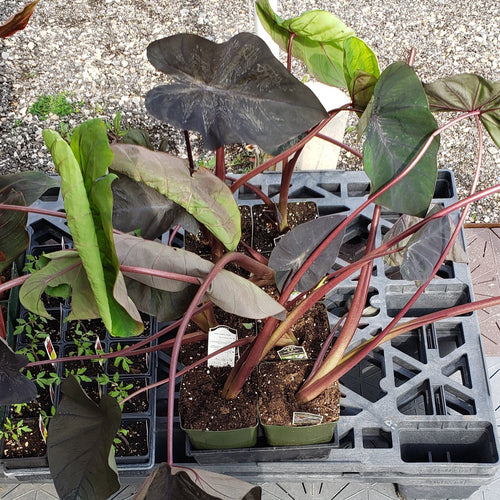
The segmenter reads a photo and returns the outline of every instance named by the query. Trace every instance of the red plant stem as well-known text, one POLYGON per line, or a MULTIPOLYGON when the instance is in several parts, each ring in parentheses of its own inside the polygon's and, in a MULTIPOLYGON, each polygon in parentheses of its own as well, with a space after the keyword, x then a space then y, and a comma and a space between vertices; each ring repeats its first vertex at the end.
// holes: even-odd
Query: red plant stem
POLYGON ((183 130, 186 147, 187 155, 188 157, 189 167, 191 175, 194 173, 195 169, 194 161, 193 160, 192 149, 190 140, 189 135, 189 131, 187 130, 183 130))
POLYGON ((200 284, 200 279, 192 276, 155 269, 132 266, 124 265, 120 265, 120 271, 131 274, 140 274, 179 281, 193 284, 198 285, 200 284))
POLYGON ((319 133, 315 136, 321 139, 331 143, 342 148, 347 151, 361 159, 363 159, 363 157, 362 153, 344 143, 326 135, 321 133, 319 133))
POLYGON ((303 148, 297 150, 291 160, 284 162, 281 179, 278 207, 280 218, 278 222, 280 232, 282 232, 288 227, 287 214, 287 209, 289 193, 293 172, 299 156, 303 148))
MULTIPOLYGON (((238 340, 198 360, 192 364, 182 369, 176 373, 176 379, 196 367, 210 359, 225 351, 235 347, 239 347, 248 344, 254 340, 254 336, 250 336, 238 340)), ((170 378, 167 378, 139 389, 122 400, 118 402, 121 405, 130 400, 141 393, 153 388, 158 387, 165 384, 169 382, 170 378)), ((172 341, 173 344, 173 338, 172 341)))
POLYGON ((295 33, 292 32, 290 35, 288 43, 287 52, 287 68, 288 72, 291 72, 292 51, 292 46, 293 40, 295 36, 295 33))
POLYGON ((37 208, 28 206, 16 205, 4 204, 0 204, 0 210, 6 210, 24 212, 35 213, 43 215, 57 217, 62 218, 66 218, 66 213, 57 211, 37 208))
POLYGON ((168 246, 172 246, 173 241, 177 233, 181 227, 178 223, 173 229, 171 229, 168 241, 168 246))
MULTIPOLYGON (((320 377, 327 372, 330 367, 334 367, 342 358, 350 343, 356 331, 363 313, 368 295, 369 287, 373 270, 373 259, 362 267, 350 309, 347 315, 347 318, 337 339, 332 349, 321 365, 313 378, 320 377)), ((381 207, 377 205, 374 208, 374 212, 365 252, 366 255, 373 250, 375 246, 376 235, 381 213, 381 207)), ((310 375, 302 386, 307 386, 311 377, 310 375)))
POLYGON ((233 193, 237 191, 241 186, 250 181, 250 179, 263 172, 269 168, 286 159, 297 151, 305 146, 310 140, 313 137, 321 130, 340 112, 351 108, 352 104, 348 103, 335 110, 332 110, 329 114, 330 116, 326 118, 315 127, 302 139, 296 144, 287 150, 272 158, 263 163, 238 179, 232 184, 230 188, 233 193))
POLYGON ((24 275, 10 280, 4 283, 0 284, 0 294, 10 289, 23 284, 30 276, 29 273, 28 275, 24 275))
POLYGON ((218 178, 224 182, 225 180, 226 171, 225 166, 225 161, 224 146, 220 146, 216 151, 216 161, 215 174, 218 178))
POLYGON ((411 48, 408 58, 408 65, 411 67, 413 67, 415 61, 416 55, 416 50, 415 48, 411 48))

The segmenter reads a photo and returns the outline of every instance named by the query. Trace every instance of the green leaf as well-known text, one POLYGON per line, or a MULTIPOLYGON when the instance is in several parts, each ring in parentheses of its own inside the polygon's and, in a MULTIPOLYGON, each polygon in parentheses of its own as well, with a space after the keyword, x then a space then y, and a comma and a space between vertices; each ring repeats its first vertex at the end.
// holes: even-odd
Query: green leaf
MULTIPOLYGON (((409 165, 429 137, 437 128, 437 124, 429 109, 425 93, 419 79, 412 68, 403 62, 396 62, 389 66, 381 75, 375 87, 373 105, 364 143, 364 168, 372 183, 372 193, 375 193, 409 165)), ((396 212, 424 217, 433 196, 437 174, 437 162, 436 158, 440 139, 436 137, 427 152, 416 166, 404 179, 383 195, 375 202, 396 212)))
POLYGON ((481 110, 480 119, 497 146, 500 147, 500 82, 493 82, 474 74, 460 74, 438 80, 424 86, 426 92, 429 99, 430 106, 433 111, 470 111, 481 110))
POLYGON ((256 11, 263 26, 280 48, 287 52, 290 35, 295 34, 292 44, 292 55, 304 61, 310 73, 323 83, 339 87, 347 87, 343 69, 344 53, 343 45, 345 40, 354 35, 354 31, 335 16, 327 11, 315 10, 307 12, 298 17, 288 20, 284 20, 273 12, 268 0, 257 0, 256 5, 256 11))
POLYGON ((374 88, 380 74, 377 58, 371 49, 361 40, 353 36, 344 41, 344 72, 349 92, 355 108, 360 109, 365 109, 369 102, 373 94, 374 88))
POLYGON ((157 87, 147 93, 146 108, 155 117, 181 129, 195 130, 201 133, 206 147, 214 150, 225 144, 242 143, 256 144, 268 152, 311 128, 328 115, 312 91, 291 75, 273 55, 265 42, 255 35, 248 33, 240 33, 226 42, 218 44, 196 35, 188 34, 175 35, 155 41, 148 46, 148 59, 157 69, 173 77, 174 83, 157 87))
MULTIPOLYGON (((0 176, 0 203, 23 206, 30 205, 44 193, 47 189, 57 186, 57 181, 53 179, 41 172, 22 172, 18 173, 0 176)), ((27 212, 0 210, 0 272, 10 266, 15 259, 25 251, 28 246, 29 238, 26 228, 27 220, 27 212)))
POLYGON ((43 131, 44 138, 54 160, 55 166, 61 177, 61 189, 67 215, 67 223, 85 270, 103 322, 112 335, 121 336, 137 335, 144 329, 138 311, 130 300, 124 294, 125 286, 118 269, 116 257, 114 253, 111 225, 112 217, 112 195, 110 184, 115 177, 104 177, 113 155, 108 143, 106 129, 102 121, 96 119, 86 122, 76 129, 73 135, 71 147, 55 132, 47 129, 43 131), (94 189, 98 190, 98 196, 91 196, 94 189))
POLYGON ((216 177, 209 171, 200 167, 191 175, 186 161, 163 152, 153 151, 139 146, 123 144, 114 144, 112 148, 115 156, 110 169, 153 188, 166 197, 181 206, 215 235, 225 246, 229 250, 235 250, 241 237, 241 228, 240 215, 236 201, 226 184, 216 177))
MULTIPOLYGON (((115 241, 118 256, 122 265, 132 265, 187 275, 199 278, 201 283, 212 269, 214 264, 201 258, 197 255, 187 251, 129 235, 115 234, 115 241)), ((282 320, 285 312, 282 306, 250 281, 223 269, 217 275, 209 287, 204 300, 211 300, 227 312, 248 318, 259 319, 275 316, 282 320)), ((125 276, 143 285, 141 293, 145 295, 153 308, 157 301, 150 301, 151 296, 158 298, 158 293, 151 295, 151 288, 164 292, 177 293, 184 291, 188 285, 180 281, 133 273, 125 273, 125 276)), ((181 316, 189 304, 188 302, 178 312, 177 317, 181 316)))
POLYGON ((107 498, 118 490, 120 486, 112 449, 113 440, 120 426, 121 410, 116 400, 108 395, 102 397, 99 405, 93 402, 83 391, 74 377, 70 376, 61 385, 62 399, 49 426, 47 441, 47 452, 50 471, 58 494, 62 500, 93 500, 99 498, 107 498))
POLYGON ((33 401, 37 395, 37 389, 35 383, 20 372, 19 370, 25 366, 28 362, 28 358, 23 355, 14 353, 10 348, 5 340, 0 337, 0 406, 8 405, 33 401))

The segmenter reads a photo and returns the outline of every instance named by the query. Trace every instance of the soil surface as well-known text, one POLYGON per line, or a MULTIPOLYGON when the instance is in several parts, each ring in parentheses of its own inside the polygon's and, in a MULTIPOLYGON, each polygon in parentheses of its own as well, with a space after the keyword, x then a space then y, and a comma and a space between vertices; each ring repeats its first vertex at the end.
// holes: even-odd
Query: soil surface
POLYGON ((258 384, 259 388, 259 409, 262 424, 292 426, 293 412, 304 412, 323 415, 322 423, 333 422, 338 419, 340 412, 340 393, 337 381, 311 402, 304 404, 298 404, 294 396, 313 366, 311 362, 303 362, 283 361, 285 362, 264 363, 259 366, 258 384))
POLYGON ((186 373, 183 377, 179 399, 179 410, 184 428, 216 431, 221 430, 227 430, 251 427, 257 425, 257 402, 256 377, 252 376, 249 382, 245 384, 240 394, 232 400, 227 400, 222 397, 222 390, 231 368, 227 367, 208 367, 204 364, 186 373))

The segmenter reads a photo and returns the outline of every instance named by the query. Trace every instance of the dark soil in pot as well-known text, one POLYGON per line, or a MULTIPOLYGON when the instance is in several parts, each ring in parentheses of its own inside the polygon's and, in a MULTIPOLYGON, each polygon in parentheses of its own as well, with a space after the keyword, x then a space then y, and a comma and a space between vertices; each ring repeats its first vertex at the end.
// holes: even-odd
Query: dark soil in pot
POLYGON ((322 423, 334 422, 338 419, 340 412, 340 392, 337 381, 311 402, 303 404, 298 404, 294 396, 313 367, 311 362, 282 361, 274 363, 262 363, 259 367, 258 381, 259 391, 259 409, 262 424, 292 426, 293 412, 304 412, 323 415, 322 423))
POLYGON ((119 431, 117 435, 117 440, 114 444, 116 457, 135 456, 144 456, 148 454, 148 429, 147 422, 143 420, 122 420, 120 428, 126 430, 125 434, 119 431))
POLYGON ((84 320, 72 321, 68 322, 65 334, 65 339, 68 341, 73 341, 78 338, 83 334, 88 337, 95 339, 98 335, 100 339, 104 339, 106 335, 107 331, 101 319, 92 319, 90 320, 84 320))
POLYGON ((255 426, 257 422, 257 402, 256 377, 252 376, 250 380, 246 383, 238 396, 231 400, 227 400, 222 397, 222 389, 231 369, 229 366, 223 367, 208 367, 204 364, 186 373, 183 377, 179 399, 179 410, 184 428, 216 431, 237 429, 255 426))
MULTIPOLYGON (((186 231, 185 238, 185 249, 196 254, 206 258, 210 256, 212 248, 210 238, 210 233, 205 234, 201 231, 195 235, 186 231)), ((239 206, 241 218, 241 241, 245 242, 249 247, 251 245, 252 229, 251 208, 247 206, 239 206)), ((241 252, 245 252, 244 246, 240 243, 237 248, 237 251, 241 252)))
MULTIPOLYGON (((41 435, 39 428, 38 419, 28 419, 23 420, 23 424, 28 426, 31 430, 24 433, 22 435, 17 441, 9 439, 5 439, 3 443, 3 449, 2 458, 6 459, 17 458, 43 457, 46 453, 46 445, 41 435)), ((12 419, 12 422, 16 422, 16 419, 12 419)))
MULTIPOLYGON (((252 207, 253 225, 253 236, 252 247, 260 253, 266 253, 272 251, 275 245, 275 239, 280 236, 279 227, 277 223, 277 216, 275 208, 267 205, 256 205, 252 207)), ((288 221, 289 229, 292 229, 301 224, 317 218, 318 214, 317 205, 313 202, 295 202, 288 204, 288 221)))

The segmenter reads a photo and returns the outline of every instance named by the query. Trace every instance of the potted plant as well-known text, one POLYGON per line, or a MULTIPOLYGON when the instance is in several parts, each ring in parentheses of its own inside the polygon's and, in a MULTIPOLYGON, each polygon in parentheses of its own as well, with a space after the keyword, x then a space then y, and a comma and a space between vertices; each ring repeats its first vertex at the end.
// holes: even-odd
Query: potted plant
MULTIPOLYGON (((169 394, 174 395, 180 344, 206 337, 203 333, 184 334, 193 315, 209 308, 206 299, 233 313, 266 320, 257 336, 238 341, 215 352, 211 356, 235 345, 249 343, 224 385, 224 397, 235 397, 258 364, 306 311, 355 273, 359 273, 351 305, 334 330, 341 330, 331 350, 327 341, 297 395, 298 402, 312 400, 384 342, 434 321, 499 303, 500 297, 460 304, 445 310, 421 316, 397 325, 435 276, 454 244, 471 202, 500 190, 498 185, 476 194, 474 184, 469 197, 427 214, 437 175, 436 156, 440 132, 472 116, 481 130, 481 122, 498 144, 498 85, 473 75, 457 76, 423 87, 410 64, 398 61, 380 73, 372 52, 337 19, 317 12, 286 22, 276 17, 264 1, 256 3, 276 38, 312 65, 315 61, 303 47, 326 47, 334 84, 348 87, 353 102, 348 107, 326 113, 298 81, 291 81, 268 55, 264 46, 251 35, 238 35, 229 42, 217 45, 192 35, 178 35, 153 43, 148 55, 160 69, 170 72, 180 80, 168 89, 160 87, 147 95, 148 109, 183 129, 199 129, 209 147, 216 149, 216 177, 149 149, 123 144, 109 146, 104 125, 92 119, 74 132, 70 145, 50 130, 43 134, 60 173, 68 226, 77 251, 60 251, 42 256, 37 271, 0 286, 0 291, 23 284, 19 295, 25 307, 44 316, 47 312, 40 300, 42 292, 72 300, 71 319, 101 317, 111 335, 126 337, 143 331, 139 310, 166 320, 184 316, 162 330, 120 352, 77 357, 103 359, 166 348, 172 348, 169 394), (226 142, 252 141, 271 149, 291 139, 294 144, 231 184, 233 193, 271 165, 291 157, 280 184, 280 192, 287 193, 296 155, 308 140, 318 134, 332 115, 348 108, 362 115, 360 120, 365 138, 363 159, 364 167, 371 181, 371 194, 348 214, 317 218, 284 234, 267 263, 252 250, 249 256, 222 250, 235 250, 239 237, 239 214, 225 182, 223 146, 226 142), (214 244, 214 264, 178 249, 129 234, 113 233, 113 195, 118 193, 117 185, 126 199, 145 200, 148 207, 158 194, 168 198, 197 219, 220 243, 214 244), (406 280, 420 282, 409 300, 376 335, 346 352, 367 305, 374 259, 400 253, 406 280), (348 226, 373 202, 375 206, 363 254, 354 262, 332 270, 348 226), (416 223, 403 219, 383 243, 376 239, 382 206, 397 214, 408 214, 422 218, 416 223), (435 109, 459 109, 464 113, 438 128, 429 108, 428 98, 435 109), (203 57, 190 64, 193 49, 220 63, 216 74, 204 71, 203 57), (271 282, 274 278, 281 292, 276 302, 252 282, 271 282), (238 262, 254 275, 250 281, 223 270, 230 262, 238 262), (288 81, 298 94, 305 96, 305 102, 295 97, 283 104, 281 92, 288 92, 288 81), (272 95, 269 117, 262 107, 250 106, 267 94, 272 95), (176 336, 155 346, 143 347, 176 328, 176 336), (311 16, 319 17, 320 33, 307 33, 311 16), (289 113, 296 114, 298 105, 304 119, 298 128, 289 113), (464 208, 456 225, 450 224, 449 213, 464 208), (250 88, 250 96, 231 90, 235 79, 243 90, 250 88), (424 253, 425 265, 415 258, 424 253)), ((72 488, 74 480, 65 473, 65 465, 74 461, 61 446, 65 439, 73 439, 86 452, 86 466, 76 462, 83 485, 97 471, 102 495, 116 490, 116 474, 107 466, 109 452, 120 423, 120 405, 105 394, 98 405, 88 401, 75 379, 70 376, 61 386, 63 398, 50 425, 48 443, 51 472, 61 495, 72 488), (69 416, 91 416, 95 424, 86 444, 75 427, 82 421, 69 416), (88 443, 105 434, 95 449, 89 449, 88 443)), ((27 362, 2 342, 1 386, 6 389, 5 403, 28 401, 35 396, 34 385, 18 371, 27 362)), ((173 464, 174 397, 168 398, 168 463, 173 464)), ((33 209, 5 203, 1 209, 15 213, 33 209)), ((18 180, 7 192, 26 189, 18 180)), ((276 220, 286 220, 281 203, 276 220)), ((16 233, 22 234, 24 223, 16 223, 16 233)), ((55 360, 35 362, 35 366, 43 366, 55 360)), ((148 226, 147 221, 125 230, 148 226)), ((134 394, 120 400, 124 405, 134 394)), ((4 252, 10 260, 15 252, 4 252)))

